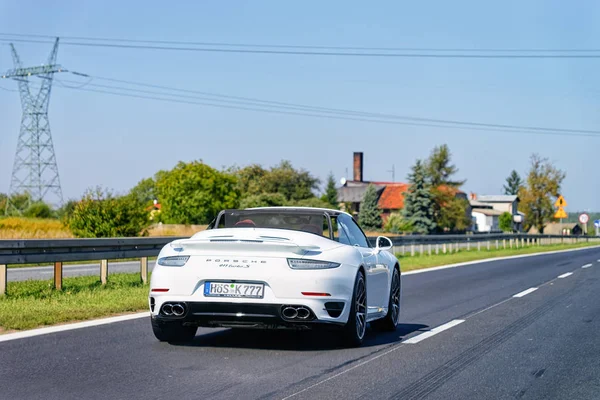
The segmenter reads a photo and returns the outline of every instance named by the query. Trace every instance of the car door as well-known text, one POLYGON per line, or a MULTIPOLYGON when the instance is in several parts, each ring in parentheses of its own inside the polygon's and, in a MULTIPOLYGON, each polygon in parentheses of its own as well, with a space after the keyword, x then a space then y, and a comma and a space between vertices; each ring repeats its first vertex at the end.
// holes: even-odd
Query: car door
POLYGON ((351 244, 357 247, 362 256, 366 274, 368 314, 375 314, 383 312, 387 305, 388 289, 387 285, 388 279, 388 271, 386 262, 380 262, 379 257, 369 243, 367 238, 357 224, 351 217, 341 214, 338 218, 339 225, 345 230, 351 244))

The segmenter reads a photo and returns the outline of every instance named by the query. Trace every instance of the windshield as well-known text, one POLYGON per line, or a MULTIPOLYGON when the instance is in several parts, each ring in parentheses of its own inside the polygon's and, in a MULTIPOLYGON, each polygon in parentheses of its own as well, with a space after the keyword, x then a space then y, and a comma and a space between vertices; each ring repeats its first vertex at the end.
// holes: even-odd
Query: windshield
POLYGON ((216 222, 215 228, 267 228, 293 230, 307 232, 330 238, 329 233, 329 219, 326 213, 316 212, 308 212, 287 210, 283 211, 275 210, 271 211, 259 210, 234 210, 232 211, 226 211, 221 214, 216 222))

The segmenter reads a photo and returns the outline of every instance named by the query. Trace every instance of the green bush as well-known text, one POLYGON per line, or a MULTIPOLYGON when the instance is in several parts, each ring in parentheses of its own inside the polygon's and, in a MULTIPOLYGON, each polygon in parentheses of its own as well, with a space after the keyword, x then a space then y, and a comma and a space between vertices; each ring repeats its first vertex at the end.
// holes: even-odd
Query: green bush
POLYGON ((504 232, 512 232, 513 230, 513 218, 512 214, 508 212, 505 212, 500 215, 499 220, 499 228, 504 232))
POLYGON ((384 225, 384 231, 392 233, 413 232, 414 228, 410 221, 403 217, 401 213, 392 213, 387 219, 384 225))
POLYGON ((34 203, 30 206, 24 211, 23 216, 27 218, 39 218, 46 219, 54 217, 54 212, 48 204, 42 202, 34 203))
POLYGON ((336 209, 328 202, 323 200, 316 197, 311 197, 313 198, 309 198, 293 202, 286 203, 286 205, 300 207, 312 207, 319 208, 336 209))
POLYGON ((251 195, 241 200, 239 207, 243 209, 248 208, 262 207, 279 206, 283 206, 286 202, 285 196, 279 193, 265 193, 261 194, 251 195))
POLYGON ((114 197, 110 192, 97 189, 93 191, 88 191, 82 200, 76 204, 67 222, 68 227, 76 237, 96 238, 105 237, 123 237, 144 236, 148 234, 146 228, 150 225, 149 214, 144 205, 139 203, 134 196, 114 197))

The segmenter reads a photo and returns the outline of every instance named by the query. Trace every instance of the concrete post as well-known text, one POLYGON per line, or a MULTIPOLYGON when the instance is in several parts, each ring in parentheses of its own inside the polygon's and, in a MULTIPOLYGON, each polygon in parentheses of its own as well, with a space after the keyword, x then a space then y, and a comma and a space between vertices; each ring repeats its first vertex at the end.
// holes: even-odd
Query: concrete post
POLYGON ((479 240, 477 243, 477 251, 481 251, 481 243, 479 240))
POLYGON ((2 296, 6 295, 7 289, 7 265, 3 264, 0 264, 0 296, 2 296))
POLYGON ((496 240, 496 250, 500 249, 499 248, 499 240, 496 240))
MULTIPOLYGON (((148 257, 141 257, 140 262, 140 270, 141 280, 143 284, 147 284, 148 278, 148 257)), ((395 252, 392 253, 395 254, 395 252)))
POLYGON ((428 244, 428 255, 431 256, 432 254, 432 249, 431 244, 428 244))
POLYGON ((108 260, 101 260, 100 272, 100 276, 101 284, 104 285, 107 283, 108 269, 108 260))
POLYGON ((443 254, 446 254, 446 243, 443 243, 442 248, 443 254))
POLYGON ((435 252, 437 256, 439 253, 439 244, 436 243, 435 248, 435 252))
POLYGON ((422 244, 420 244, 420 255, 423 256, 424 254, 424 245, 422 244))
POLYGON ((61 262, 55 262, 54 265, 54 288, 58 290, 62 290, 63 276, 63 263, 61 262))

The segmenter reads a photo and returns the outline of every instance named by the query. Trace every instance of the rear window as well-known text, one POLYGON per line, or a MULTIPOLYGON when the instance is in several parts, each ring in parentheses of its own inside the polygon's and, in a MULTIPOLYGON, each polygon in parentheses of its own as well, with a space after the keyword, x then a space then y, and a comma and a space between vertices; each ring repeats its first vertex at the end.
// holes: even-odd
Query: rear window
POLYGON ((289 211, 285 212, 275 211, 270 212, 246 210, 240 210, 238 211, 228 211, 222 214, 217 222, 219 224, 214 228, 245 228, 249 227, 283 229, 308 232, 329 238, 329 225, 327 216, 323 213, 313 213, 293 212, 289 211))

